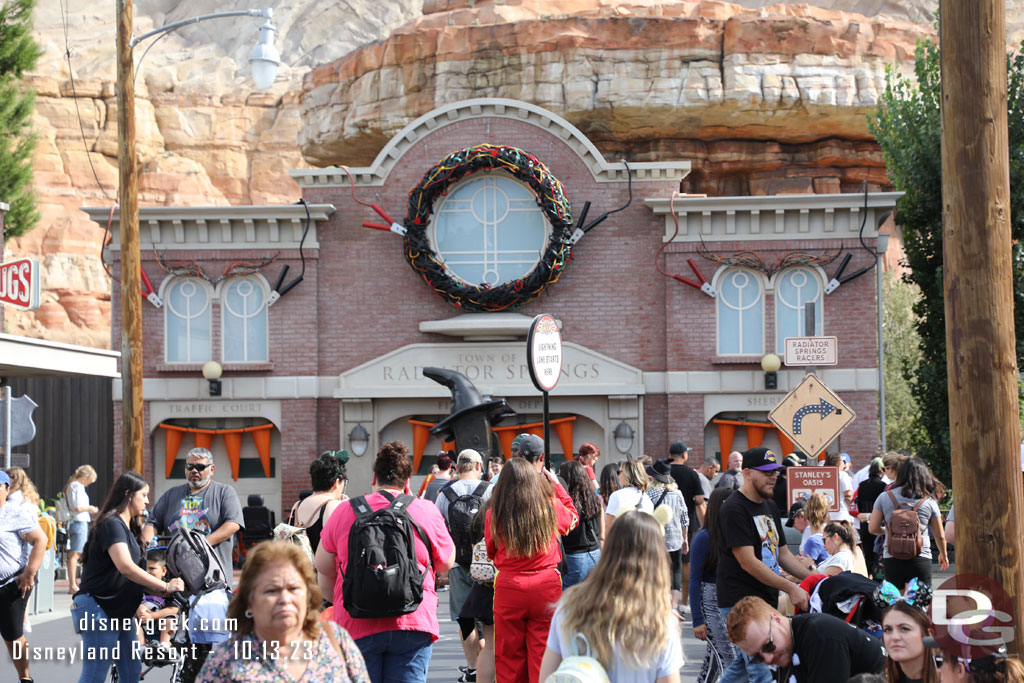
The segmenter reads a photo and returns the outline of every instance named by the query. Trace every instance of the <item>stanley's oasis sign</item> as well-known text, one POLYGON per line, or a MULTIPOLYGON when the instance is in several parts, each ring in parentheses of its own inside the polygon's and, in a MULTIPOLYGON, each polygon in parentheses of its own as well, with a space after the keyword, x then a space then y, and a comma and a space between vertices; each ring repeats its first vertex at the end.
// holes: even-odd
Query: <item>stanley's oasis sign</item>
POLYGON ((39 264, 35 259, 25 258, 0 265, 0 304, 9 305, 25 310, 36 310, 40 304, 39 264))

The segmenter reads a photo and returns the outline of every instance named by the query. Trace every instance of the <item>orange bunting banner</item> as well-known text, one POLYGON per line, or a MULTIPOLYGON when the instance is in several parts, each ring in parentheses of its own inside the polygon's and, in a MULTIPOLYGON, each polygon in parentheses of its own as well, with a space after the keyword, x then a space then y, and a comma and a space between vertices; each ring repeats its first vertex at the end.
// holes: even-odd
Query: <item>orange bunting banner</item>
POLYGON ((243 433, 250 433, 259 454, 265 476, 270 477, 270 440, 273 423, 249 427, 217 430, 183 427, 161 423, 159 427, 165 430, 165 476, 170 478, 184 433, 193 433, 196 447, 209 449, 215 435, 223 435, 234 482, 238 480, 243 433))

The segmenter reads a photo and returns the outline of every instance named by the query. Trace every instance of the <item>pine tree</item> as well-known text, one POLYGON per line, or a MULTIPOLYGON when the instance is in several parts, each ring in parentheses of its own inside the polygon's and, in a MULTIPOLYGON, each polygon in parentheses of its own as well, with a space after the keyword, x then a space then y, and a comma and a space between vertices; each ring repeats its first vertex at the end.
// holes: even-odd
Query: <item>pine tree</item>
POLYGON ((5 237, 23 234, 33 228, 39 219, 34 196, 28 186, 32 179, 32 155, 35 145, 35 137, 30 129, 35 93, 22 82, 25 73, 34 67, 42 51, 31 35, 34 0, 0 0, 0 201, 11 206, 5 217, 5 237))

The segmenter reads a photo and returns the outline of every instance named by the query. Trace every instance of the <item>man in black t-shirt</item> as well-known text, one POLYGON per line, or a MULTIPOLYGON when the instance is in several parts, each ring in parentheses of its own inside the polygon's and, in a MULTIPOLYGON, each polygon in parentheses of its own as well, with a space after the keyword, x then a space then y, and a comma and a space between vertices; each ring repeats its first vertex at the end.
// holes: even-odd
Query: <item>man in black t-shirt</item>
POLYGON ((782 674, 781 680, 787 683, 816 683, 828 681, 846 681, 857 674, 881 672, 885 662, 885 656, 881 641, 837 618, 827 614, 801 614, 791 618, 784 616, 757 597, 747 597, 736 603, 727 620, 728 638, 750 659, 776 666, 782 674))
MULTIPOLYGON (((782 569, 799 579, 805 578, 809 572, 793 555, 784 542, 784 533, 776 507, 770 498, 781 466, 774 452, 759 446, 742 453, 743 485, 725 500, 719 512, 718 523, 718 543, 717 598, 724 619, 734 606, 747 596, 757 596, 773 607, 778 605, 779 591, 786 592, 796 606, 807 610, 808 594, 796 584, 780 575, 782 569)), ((754 683, 771 681, 770 671, 763 663, 753 662, 746 655, 735 658, 722 677, 723 682, 749 680, 754 683)))

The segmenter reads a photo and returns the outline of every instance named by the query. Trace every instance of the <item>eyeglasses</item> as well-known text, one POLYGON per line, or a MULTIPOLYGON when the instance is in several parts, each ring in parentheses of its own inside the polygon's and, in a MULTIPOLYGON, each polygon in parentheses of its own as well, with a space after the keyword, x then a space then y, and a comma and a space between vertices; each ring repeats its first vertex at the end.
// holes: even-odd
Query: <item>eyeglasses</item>
POLYGON ((772 626, 772 622, 769 618, 769 634, 767 642, 761 647, 759 651, 751 657, 751 662, 760 664, 764 662, 763 654, 775 653, 776 647, 773 641, 772 626))
POLYGON ((186 469, 190 471, 194 471, 201 472, 213 465, 207 464, 202 464, 190 463, 186 465, 186 469))

